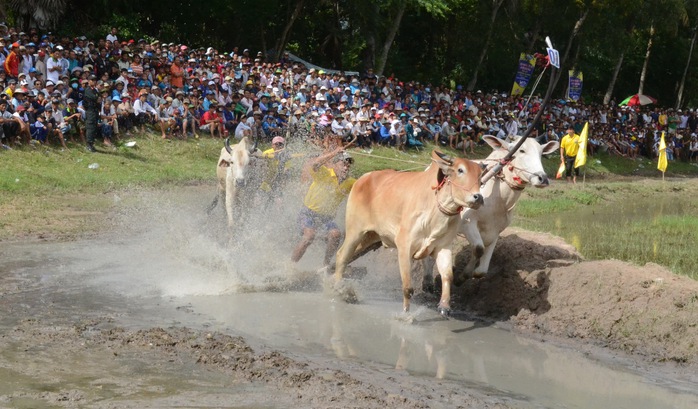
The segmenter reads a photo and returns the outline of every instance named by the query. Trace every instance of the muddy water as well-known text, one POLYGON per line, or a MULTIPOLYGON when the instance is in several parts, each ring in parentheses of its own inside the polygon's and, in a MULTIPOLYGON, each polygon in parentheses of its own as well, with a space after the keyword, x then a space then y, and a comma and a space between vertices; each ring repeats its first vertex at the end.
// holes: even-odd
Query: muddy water
MULTIPOLYGON (((35 311, 50 311, 40 318, 65 326, 87 311, 130 329, 177 325, 236 334, 284 351, 296 359, 313 356, 329 357, 339 368, 356 363, 383 372, 393 372, 433 380, 435 389, 443 381, 498 397, 518 407, 581 408, 698 408, 696 385, 650 370, 630 367, 622 360, 604 356, 589 349, 578 350, 518 336, 496 326, 469 321, 464 316, 444 321, 429 307, 415 305, 409 318, 400 314, 399 280, 394 266, 380 264, 385 258, 367 258, 363 264, 369 267, 369 276, 354 284, 363 302, 348 306, 323 295, 322 284, 310 270, 322 258, 320 246, 313 247, 298 270, 285 263, 293 242, 291 220, 282 208, 274 224, 280 231, 273 241, 262 233, 243 243, 227 243, 220 231, 196 211, 201 200, 149 197, 144 202, 158 205, 126 211, 116 219, 112 231, 96 239, 67 243, 3 245, 0 251, 0 277, 13 305, 1 304, 0 330, 6 334, 19 322, 34 317, 35 311)), ((112 402, 128 397, 129 407, 194 405, 213 406, 235 392, 217 375, 192 366, 163 363, 149 368, 136 356, 116 364, 105 358, 84 353, 79 346, 58 357, 38 347, 16 345, 0 353, 0 405, 10 402, 12 407, 38 407, 37 393, 90 393, 94 399, 112 402), (64 366, 77 367, 81 370, 65 375, 64 366)), ((267 400, 275 391, 263 389, 245 392, 249 400, 234 407, 278 407, 267 400)))

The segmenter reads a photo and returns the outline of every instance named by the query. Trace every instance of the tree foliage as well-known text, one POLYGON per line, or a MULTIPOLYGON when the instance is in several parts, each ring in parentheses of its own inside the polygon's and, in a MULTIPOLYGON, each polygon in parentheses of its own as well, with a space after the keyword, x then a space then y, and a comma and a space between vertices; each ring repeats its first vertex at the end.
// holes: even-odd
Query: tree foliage
MULTIPOLYGON (((111 0, 10 0, 0 12, 21 29, 38 26, 70 35, 104 36, 110 26, 117 26, 125 38, 158 38, 166 42, 179 42, 194 46, 213 46, 229 52, 234 46, 269 51, 268 58, 277 58, 279 49, 285 48, 316 64, 330 68, 361 71, 370 67, 388 76, 434 83, 470 85, 477 88, 510 90, 519 54, 545 51, 544 37, 550 36, 562 55, 569 55, 562 69, 577 69, 584 72, 583 98, 600 102, 609 88, 616 102, 637 91, 643 64, 647 63, 644 91, 666 105, 674 105, 678 88, 683 87, 683 106, 697 106, 698 77, 690 53, 693 34, 698 28, 698 0, 317 0, 210 0, 202 3, 188 0, 161 1, 111 0), (577 34, 572 36, 575 25, 584 14, 585 19, 577 34), (647 53, 648 43, 652 34, 652 53, 647 53), (613 79, 617 66, 619 75, 613 79)), ((556 95, 563 96, 566 86, 557 86, 556 95)))

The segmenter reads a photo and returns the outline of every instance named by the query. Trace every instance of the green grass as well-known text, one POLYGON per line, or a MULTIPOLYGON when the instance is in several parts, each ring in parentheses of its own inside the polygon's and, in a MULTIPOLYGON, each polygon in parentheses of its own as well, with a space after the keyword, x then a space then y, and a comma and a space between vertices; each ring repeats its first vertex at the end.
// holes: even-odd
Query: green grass
POLYGON ((694 180, 675 180, 663 182, 659 180, 645 180, 632 182, 596 182, 574 186, 561 182, 545 190, 527 190, 517 206, 514 225, 522 228, 552 233, 560 236, 573 245, 588 259, 620 259, 641 265, 652 262, 668 267, 674 272, 698 279, 698 266, 694 255, 698 242, 698 204, 694 199, 698 194, 698 183, 694 180))

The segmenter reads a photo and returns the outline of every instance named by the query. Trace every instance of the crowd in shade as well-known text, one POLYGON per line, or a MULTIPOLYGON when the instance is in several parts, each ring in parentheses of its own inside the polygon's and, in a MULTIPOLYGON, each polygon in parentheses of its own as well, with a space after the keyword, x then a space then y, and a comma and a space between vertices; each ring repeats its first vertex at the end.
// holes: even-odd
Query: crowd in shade
MULTIPOLYGON (((224 52, 210 47, 192 48, 187 45, 140 39, 121 38, 116 27, 103 38, 70 37, 36 31, 22 32, 3 26, 0 41, 0 86, 0 116, 3 148, 40 143, 67 145, 85 143, 83 97, 90 76, 96 76, 100 101, 99 120, 100 138, 105 145, 112 145, 134 133, 156 132, 164 139, 249 137, 267 141, 282 134, 306 139, 311 143, 323 144, 329 137, 353 142, 360 149, 369 149, 376 144, 392 146, 400 150, 417 149, 427 144, 447 145, 471 155, 486 133, 502 138, 523 133, 541 107, 541 96, 513 96, 497 90, 467 91, 460 85, 419 82, 395 77, 378 76, 371 70, 357 74, 309 67, 284 53, 278 62, 269 62, 263 52, 237 48, 224 52)), ((570 125, 578 133, 589 122, 589 155, 601 151, 624 157, 655 157, 662 132, 666 133, 668 160, 696 160, 698 156, 698 112, 692 109, 680 110, 665 109, 652 105, 634 107, 555 100, 547 108, 531 135, 541 143, 560 139, 570 125)))

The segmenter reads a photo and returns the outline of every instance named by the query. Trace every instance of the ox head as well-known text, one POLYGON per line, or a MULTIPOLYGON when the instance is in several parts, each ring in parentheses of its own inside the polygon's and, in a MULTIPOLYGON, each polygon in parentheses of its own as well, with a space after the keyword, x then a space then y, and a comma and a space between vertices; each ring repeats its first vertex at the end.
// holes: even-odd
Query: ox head
POLYGON ((250 161, 250 155, 254 154, 257 150, 257 139, 252 145, 247 137, 243 137, 239 143, 231 147, 229 143, 229 138, 226 138, 225 143, 225 148, 230 156, 230 170, 235 181, 237 187, 245 186, 247 178, 247 173, 250 161))
MULTIPOLYGON (((512 179, 509 183, 515 183, 523 187, 529 184, 535 187, 541 188, 549 186, 549 180, 543 168, 541 160, 541 156, 545 154, 549 154, 555 151, 560 147, 558 141, 551 141, 541 146, 534 138, 528 137, 514 154, 511 161, 505 168, 505 172, 509 173, 508 177, 512 179)), ((518 141, 519 137, 515 137, 512 141, 506 141, 490 135, 486 135, 482 138, 495 150, 487 159, 501 159, 515 146, 518 141)))
POLYGON ((439 188, 447 183, 451 186, 450 190, 453 202, 460 206, 477 209, 485 202, 480 191, 480 179, 482 172, 481 167, 475 162, 461 158, 455 158, 435 150, 432 153, 432 159, 438 166, 438 175, 437 180, 439 188))

